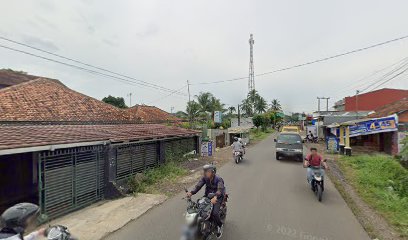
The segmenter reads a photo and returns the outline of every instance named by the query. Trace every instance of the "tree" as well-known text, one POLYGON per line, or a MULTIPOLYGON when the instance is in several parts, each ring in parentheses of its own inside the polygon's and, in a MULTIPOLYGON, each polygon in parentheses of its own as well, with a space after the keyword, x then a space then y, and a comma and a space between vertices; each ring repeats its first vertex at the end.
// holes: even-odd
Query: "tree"
POLYGON ((234 112, 236 112, 236 108, 234 106, 230 106, 228 109, 231 116, 234 112))
POLYGON ((281 111, 282 109, 280 102, 276 99, 273 99, 271 102, 271 106, 270 110, 276 112, 281 111))
POLYGON ((200 107, 200 111, 203 112, 212 112, 213 108, 212 105, 214 102, 213 100, 214 96, 209 92, 202 92, 198 95, 196 95, 197 101, 200 107))
POLYGON ((177 111, 174 115, 179 118, 184 119, 188 118, 188 114, 182 111, 177 111))
POLYGON ((119 108, 128 108, 128 107, 125 103, 125 101, 123 97, 115 97, 110 95, 107 97, 105 97, 101 100, 104 102, 119 108))
POLYGON ((253 116, 252 120, 254 125, 258 128, 262 125, 264 120, 262 115, 257 115, 253 116))
POLYGON ((264 98, 259 95, 257 95, 255 99, 254 106, 254 111, 258 113, 259 114, 261 113, 265 113, 267 109, 268 105, 266 100, 264 98))
POLYGON ((200 104, 199 104, 193 100, 187 103, 186 111, 190 121, 195 121, 200 115, 200 104))
POLYGON ((247 98, 243 100, 241 106, 241 110, 242 110, 244 115, 248 116, 252 116, 253 114, 253 109, 252 104, 248 98, 247 98))

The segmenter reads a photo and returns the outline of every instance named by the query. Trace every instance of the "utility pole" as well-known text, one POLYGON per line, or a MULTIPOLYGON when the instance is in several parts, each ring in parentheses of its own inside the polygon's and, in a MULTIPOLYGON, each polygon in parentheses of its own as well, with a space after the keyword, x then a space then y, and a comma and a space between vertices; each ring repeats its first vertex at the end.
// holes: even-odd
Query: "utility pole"
POLYGON ((249 74, 248 89, 250 93, 253 90, 255 90, 254 73, 253 53, 253 47, 254 43, 253 34, 250 34, 249 44, 250 46, 250 55, 249 70, 249 74))
POLYGON ((238 126, 240 126, 241 117, 240 116, 240 106, 238 103, 238 107, 237 110, 238 108, 237 114, 238 112, 238 126))
POLYGON ((358 96, 360 92, 359 90, 356 90, 356 97, 355 95, 356 101, 355 99, 356 103, 356 118, 359 119, 358 112, 359 111, 358 108, 358 96))
POLYGON ((189 99, 189 103, 191 101, 190 96, 190 87, 189 80, 187 80, 188 93, 189 99))
POLYGON ((128 93, 127 95, 129 98, 129 107, 132 107, 132 98, 131 100, 132 96, 132 93, 128 93))
POLYGON ((171 108, 171 115, 173 113, 174 107, 173 105, 171 108))
POLYGON ((328 99, 329 101, 330 97, 317 97, 318 101, 318 113, 320 113, 320 100, 325 99, 326 101, 326 110, 328 113, 329 107, 328 99))

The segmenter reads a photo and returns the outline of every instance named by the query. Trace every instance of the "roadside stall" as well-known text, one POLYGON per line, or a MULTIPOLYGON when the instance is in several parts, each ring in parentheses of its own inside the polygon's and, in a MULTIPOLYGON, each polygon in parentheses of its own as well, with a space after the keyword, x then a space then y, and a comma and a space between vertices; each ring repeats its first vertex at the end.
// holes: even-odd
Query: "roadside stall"
POLYGON ((390 116, 379 118, 359 119, 338 124, 333 124, 328 127, 331 133, 336 134, 339 140, 339 153, 342 154, 351 155, 352 151, 352 146, 356 148, 361 148, 362 150, 384 152, 388 154, 394 153, 393 148, 398 148, 398 119, 397 115, 390 115, 390 116))
POLYGON ((236 137, 241 138, 243 142, 243 143, 248 144, 250 143, 250 131, 251 127, 248 127, 240 126, 238 127, 234 127, 228 128, 228 134, 231 140, 231 143, 229 144, 232 144, 233 138, 236 137))

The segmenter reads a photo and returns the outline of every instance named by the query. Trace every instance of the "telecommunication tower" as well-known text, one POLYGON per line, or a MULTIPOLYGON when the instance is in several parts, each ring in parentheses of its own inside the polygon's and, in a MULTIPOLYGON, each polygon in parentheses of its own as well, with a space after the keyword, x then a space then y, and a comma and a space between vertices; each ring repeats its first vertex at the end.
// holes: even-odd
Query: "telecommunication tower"
POLYGON ((249 44, 250 46, 250 57, 249 68, 249 72, 248 89, 250 93, 253 90, 255 90, 254 71, 253 56, 253 44, 254 46, 253 34, 250 34, 249 44))

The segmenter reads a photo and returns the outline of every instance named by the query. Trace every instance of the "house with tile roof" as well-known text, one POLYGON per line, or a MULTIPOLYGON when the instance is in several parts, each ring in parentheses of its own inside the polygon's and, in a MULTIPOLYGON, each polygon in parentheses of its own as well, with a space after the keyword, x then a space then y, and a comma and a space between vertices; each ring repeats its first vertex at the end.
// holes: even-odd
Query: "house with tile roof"
POLYGON ((19 84, 25 82, 33 80, 39 78, 38 76, 29 75, 25 73, 11 70, 9 69, 0 69, 0 89, 11 86, 19 84))
POLYGON ((161 123, 172 122, 181 122, 181 119, 180 119, 173 115, 161 109, 154 106, 142 105, 137 105, 132 107, 125 110, 129 113, 132 118, 136 118, 141 120, 143 122, 147 123, 151 122, 158 123, 163 122, 161 123))
POLYGON ((67 87, 57 80, 53 80, 44 78, 39 78, 28 81, 15 85, 6 88, 0 89, 0 122, 9 121, 24 121, 67 122, 124 122, 138 119, 134 118, 130 118, 129 114, 113 106, 98 100, 75 91, 67 87))
POLYGON ((20 80, 4 81, 4 86, 0 91, 0 184, 0 212, 15 203, 24 201, 38 204, 41 208, 41 212, 51 218, 57 217, 87 206, 98 201, 118 194, 117 186, 127 183, 129 178, 148 169, 162 165, 172 156, 178 156, 193 151, 197 153, 200 140, 198 132, 164 124, 142 123, 142 118, 149 122, 159 119, 172 119, 159 109, 151 107, 147 110, 143 107, 134 110, 139 114, 131 114, 132 111, 122 110, 98 100, 70 89, 57 80, 24 75, 20 80), (148 115, 154 113, 154 118, 148 115))

